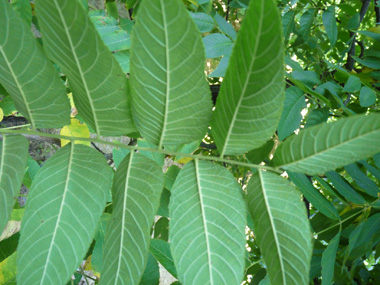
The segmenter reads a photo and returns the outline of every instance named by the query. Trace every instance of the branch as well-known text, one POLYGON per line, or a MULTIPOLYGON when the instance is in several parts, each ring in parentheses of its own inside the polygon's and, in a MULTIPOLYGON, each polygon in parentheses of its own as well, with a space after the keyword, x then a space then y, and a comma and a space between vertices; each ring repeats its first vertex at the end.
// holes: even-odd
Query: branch
MULTIPOLYGON (((355 62, 353 56, 355 56, 355 49, 356 37, 356 33, 352 32, 350 32, 350 38, 353 37, 350 50, 348 52, 346 67, 347 70, 350 71, 352 70, 355 62)), ((368 9, 371 0, 362 0, 363 2, 360 12, 360 14, 359 27, 368 9)))

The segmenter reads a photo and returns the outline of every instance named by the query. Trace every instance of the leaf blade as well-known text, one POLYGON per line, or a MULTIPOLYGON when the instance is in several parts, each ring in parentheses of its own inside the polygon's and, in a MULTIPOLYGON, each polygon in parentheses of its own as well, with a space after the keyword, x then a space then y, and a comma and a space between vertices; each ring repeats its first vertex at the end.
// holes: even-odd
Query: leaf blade
POLYGON ((272 136, 280 118, 284 93, 283 69, 284 61, 282 39, 282 30, 280 16, 274 1, 251 1, 231 56, 229 62, 229 66, 219 94, 211 126, 214 139, 221 155, 227 154, 239 154, 261 146, 272 136), (270 63, 266 60, 270 58, 270 63))
POLYGON ((229 172, 225 169, 209 162, 195 160, 186 164, 179 174, 173 187, 169 208, 171 220, 169 230, 172 252, 179 279, 183 283, 204 284, 210 282, 216 284, 240 284, 243 276, 244 262, 244 253, 246 216, 245 207, 240 187, 229 172))

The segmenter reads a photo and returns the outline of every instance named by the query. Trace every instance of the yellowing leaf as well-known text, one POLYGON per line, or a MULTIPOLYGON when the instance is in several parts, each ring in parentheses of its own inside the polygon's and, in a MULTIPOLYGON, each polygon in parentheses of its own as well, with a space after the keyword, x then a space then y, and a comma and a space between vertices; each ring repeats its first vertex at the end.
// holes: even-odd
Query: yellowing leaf
POLYGON ((375 26, 377 27, 372 27, 368 29, 368 31, 376 33, 379 33, 380 35, 380 26, 375 26))
MULTIPOLYGON (((90 132, 88 128, 85 124, 81 124, 78 119, 71 119, 71 124, 62 128, 60 132, 60 135, 75 137, 79 137, 88 138, 90 137, 90 132)), ((83 144, 89 146, 90 146, 90 142, 86 141, 75 141, 76 144, 83 144)), ((69 140, 61 139, 61 145, 62 147, 69 143, 70 142, 69 140)))
POLYGON ((177 162, 181 164, 185 164, 192 160, 193 160, 193 158, 187 157, 183 157, 181 158, 177 161, 177 162))
POLYGON ((91 263, 92 255, 90 255, 85 262, 84 266, 84 270, 88 271, 92 271, 92 265, 91 263))
POLYGON ((4 113, 2 108, 0 108, 0 123, 2 121, 4 117, 4 113))
POLYGON ((17 271, 17 251, 10 256, 4 260, 0 263, 0 284, 7 284, 12 281, 15 282, 16 275, 17 271))

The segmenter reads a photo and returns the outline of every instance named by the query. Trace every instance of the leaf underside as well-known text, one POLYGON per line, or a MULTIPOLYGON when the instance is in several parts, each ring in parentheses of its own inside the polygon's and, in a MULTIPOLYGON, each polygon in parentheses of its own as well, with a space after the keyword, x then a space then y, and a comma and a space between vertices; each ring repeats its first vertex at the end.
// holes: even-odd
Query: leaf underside
POLYGON ((227 169, 209 162, 196 160, 186 164, 179 174, 173 187, 169 206, 171 221, 170 219, 169 235, 173 256, 179 280, 184 284, 240 284, 243 276, 244 260, 245 228, 246 222, 245 205, 240 187, 227 169))
POLYGON ((221 155, 240 154, 260 146, 270 139, 274 132, 280 119, 284 96, 284 80, 283 76, 284 66, 281 19, 276 5, 273 0, 251 1, 236 41, 217 101, 213 120, 211 125, 213 137, 221 155))

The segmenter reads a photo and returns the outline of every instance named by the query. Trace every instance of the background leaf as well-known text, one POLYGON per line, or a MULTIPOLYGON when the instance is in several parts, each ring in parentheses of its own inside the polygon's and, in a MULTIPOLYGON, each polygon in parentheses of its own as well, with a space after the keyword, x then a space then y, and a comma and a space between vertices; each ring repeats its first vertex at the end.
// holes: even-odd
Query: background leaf
POLYGON ((161 168, 154 162, 140 154, 131 152, 122 162, 119 166, 115 175, 113 189, 113 214, 106 233, 104 248, 103 270, 101 276, 102 280, 102 284, 113 284, 126 282, 126 284, 138 284, 144 271, 148 257, 151 227, 154 221, 154 216, 157 211, 163 186, 163 176, 161 168))
POLYGON ((212 17, 205 13, 200 13, 202 12, 197 13, 189 12, 190 15, 193 20, 201 33, 203 33, 210 32, 214 27, 215 26, 214 21, 212 17))
POLYGON ((57 63, 68 78, 77 110, 87 125, 99 135, 109 136, 114 135, 124 135, 136 131, 132 121, 132 115, 130 109, 127 86, 127 80, 119 65, 101 39, 83 7, 78 1, 62 0, 36 0, 36 9, 44 43, 44 47, 53 61, 57 63))
POLYGON ((55 153, 44 165, 38 173, 31 188, 25 213, 22 222, 21 236, 19 245, 18 268, 17 281, 21 284, 59 284, 68 280, 82 260, 93 238, 100 217, 103 211, 111 185, 113 173, 102 154, 91 148, 80 144, 69 144, 55 153))
POLYGON ((152 239, 151 242, 150 247, 150 251, 157 261, 164 266, 166 270, 176 278, 177 278, 177 274, 172 255, 170 251, 170 244, 160 239, 152 239))
POLYGON ((305 206, 301 201, 299 192, 292 187, 284 178, 272 173, 259 170, 251 178, 248 185, 248 205, 254 224, 254 233, 267 268, 271 284, 308 284, 311 255, 312 254, 311 233, 308 219, 307 218, 305 206))
POLYGON ((20 190, 21 184, 24 174, 27 162, 29 143, 23 136, 13 135, 3 135, 1 146, 0 159, 0 231, 0 235, 6 225, 20 190))
POLYGON ((327 35, 330 41, 331 47, 334 47, 336 43, 337 39, 338 31, 336 22, 335 11, 335 6, 329 6, 326 10, 322 15, 323 23, 326 30, 327 35))
POLYGON ((203 284, 209 283, 218 284, 240 284, 243 276, 244 262, 244 251, 245 237, 244 230, 246 223, 246 212, 241 189, 229 171, 222 167, 209 162, 195 160, 186 164, 179 174, 173 187, 169 207, 171 220, 169 230, 172 252, 180 282, 184 283, 203 284))
POLYGON ((281 22, 277 7, 273 0, 267 1, 266 0, 251 1, 231 56, 229 66, 218 97, 212 125, 212 134, 221 155, 227 154, 239 154, 261 146, 273 135, 281 115, 282 103, 284 98, 283 69, 284 62, 282 42, 281 22))
POLYGON ((340 230, 339 232, 329 243, 322 255, 322 285, 328 285, 332 284, 333 279, 334 275, 335 263, 336 255, 339 245, 340 238, 341 234, 340 230))
POLYGON ((222 34, 216 33, 214 34, 210 34, 203 38, 203 42, 205 47, 206 53, 206 58, 214 58, 223 56, 227 55, 228 56, 232 53, 233 43, 231 39, 224 35, 222 34))
POLYGON ((0 83, 6 88, 13 100, 18 111, 31 123, 33 128, 56 128, 69 124, 70 107, 67 98, 64 86, 50 62, 43 52, 41 47, 32 34, 29 27, 22 21, 6 0, 0 0, 0 7, 0 51, 0 83))
POLYGON ((291 137, 279 146, 277 150, 273 161, 274 165, 293 172, 301 172, 312 175, 326 172, 372 155, 380 151, 380 146, 378 142, 380 139, 380 114, 371 114, 369 115, 359 115, 341 119, 332 123, 327 123, 302 130, 299 135, 291 137), (366 145, 366 147, 357 147, 359 146, 366 145))
POLYGON ((160 148, 164 145, 178 145, 184 143, 188 143, 201 138, 205 135, 211 115, 211 99, 209 87, 205 79, 204 70, 204 52, 199 32, 180 0, 153 0, 151 1, 143 1, 139 9, 139 14, 132 37, 131 68, 131 83, 133 99, 133 107, 136 125, 144 138, 160 148), (187 78, 186 82, 182 78, 187 78))
POLYGON ((368 87, 364 86, 363 86, 360 91, 359 99, 360 101, 360 106, 364 107, 368 107, 372 105, 376 102, 376 95, 375 91, 368 87))

